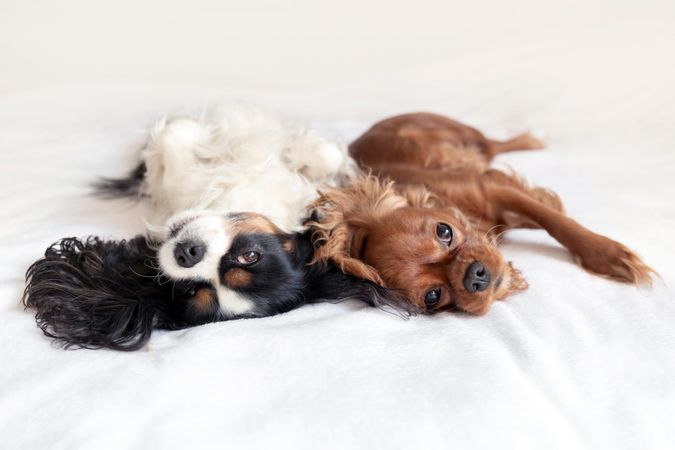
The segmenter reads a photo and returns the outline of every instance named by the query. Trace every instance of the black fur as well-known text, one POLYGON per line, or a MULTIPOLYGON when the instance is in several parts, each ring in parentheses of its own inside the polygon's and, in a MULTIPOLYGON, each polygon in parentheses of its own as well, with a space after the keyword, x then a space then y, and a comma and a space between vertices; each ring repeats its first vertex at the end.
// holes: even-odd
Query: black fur
POLYGON ((377 307, 401 316, 406 317, 417 314, 419 311, 405 298, 403 293, 393 290, 384 288, 375 283, 346 274, 332 263, 320 263, 310 264, 314 255, 313 232, 308 230, 302 233, 296 233, 293 237, 296 248, 295 253, 298 262, 306 272, 305 278, 306 282, 303 292, 307 298, 326 301, 340 301, 348 299, 359 300, 371 306, 377 307))
POLYGON ((104 198, 133 197, 138 197, 140 194, 140 188, 144 179, 146 171, 146 165, 142 161, 127 177, 121 178, 102 178, 93 184, 96 194, 104 198))
MULTIPOLYGON (((308 264, 312 257, 313 247, 308 233, 291 235, 251 235, 240 238, 256 240, 255 244, 265 252, 260 264, 246 269, 253 274, 253 283, 237 290, 256 305, 252 312, 234 317, 223 314, 215 300, 206 308, 196 308, 194 304, 195 291, 212 288, 209 282, 194 280, 174 280, 166 278, 158 269, 157 243, 149 242, 142 235, 127 241, 103 241, 95 237, 83 239, 65 238, 49 247, 43 258, 35 262, 27 271, 27 284, 23 298, 24 306, 36 309, 36 321, 45 334, 66 347, 105 348, 120 350, 137 350, 148 341, 154 328, 179 329, 216 321, 238 318, 267 316, 282 313, 306 304, 319 301, 339 301, 353 297, 375 306, 401 309, 410 303, 399 298, 397 293, 345 274, 333 265, 308 264), (284 250, 283 243, 292 240, 292 252, 284 250)), ((224 255, 220 271, 225 272, 230 261, 224 255)))
POLYGON ((54 244, 46 250, 44 258, 35 262, 27 271, 27 283, 23 300, 25 306, 35 309, 37 323, 46 335, 58 339, 67 347, 72 345, 89 348, 107 347, 119 350, 134 350, 141 347, 149 338, 152 328, 176 329, 216 320, 218 317, 195 317, 189 313, 183 298, 186 286, 176 286, 159 274, 154 250, 144 237, 140 236, 128 241, 102 241, 94 236, 86 239, 66 238, 54 244))

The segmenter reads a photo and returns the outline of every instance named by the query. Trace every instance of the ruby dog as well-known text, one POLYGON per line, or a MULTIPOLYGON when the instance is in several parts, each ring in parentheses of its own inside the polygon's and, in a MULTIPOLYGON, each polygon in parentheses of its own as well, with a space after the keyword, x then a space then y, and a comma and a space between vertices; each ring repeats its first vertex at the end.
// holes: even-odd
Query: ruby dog
POLYGON ((497 247, 498 239, 505 230, 517 228, 542 228, 570 251, 578 263, 589 272, 627 283, 650 283, 654 272, 637 255, 620 243, 587 229, 566 215, 559 197, 549 190, 530 186, 515 174, 492 169, 488 165, 497 154, 510 151, 543 148, 543 144, 528 133, 506 141, 489 140, 478 130, 439 115, 424 113, 397 116, 381 121, 350 145, 351 154, 363 169, 376 176, 364 176, 349 187, 325 190, 314 205, 315 220, 309 225, 314 228, 316 248, 315 261, 334 261, 346 272, 403 292, 419 310, 428 313, 449 309, 458 309, 474 314, 486 314, 492 303, 528 287, 520 272, 504 259, 497 247))

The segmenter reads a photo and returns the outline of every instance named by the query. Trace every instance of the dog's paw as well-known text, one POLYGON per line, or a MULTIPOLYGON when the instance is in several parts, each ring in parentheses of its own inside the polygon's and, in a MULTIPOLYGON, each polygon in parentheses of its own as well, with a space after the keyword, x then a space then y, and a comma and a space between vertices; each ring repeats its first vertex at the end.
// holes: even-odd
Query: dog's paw
POLYGON ((620 243, 600 235, 595 235, 589 244, 575 254, 577 261, 583 268, 593 273, 626 283, 652 285, 652 278, 658 274, 643 262, 639 256, 620 243))
POLYGON ((210 126, 198 120, 187 117, 183 117, 169 120, 164 117, 158 121, 151 132, 151 137, 148 144, 149 150, 148 155, 155 155, 162 158, 165 163, 175 162, 181 165, 192 164, 193 153, 199 157, 199 154, 202 149, 208 149, 214 138, 213 130, 210 126))

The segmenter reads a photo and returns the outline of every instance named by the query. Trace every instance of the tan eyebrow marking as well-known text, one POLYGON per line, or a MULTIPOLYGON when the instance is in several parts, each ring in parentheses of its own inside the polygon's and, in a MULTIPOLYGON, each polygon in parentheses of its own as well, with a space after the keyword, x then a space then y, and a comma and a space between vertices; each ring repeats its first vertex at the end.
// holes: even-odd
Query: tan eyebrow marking
POLYGON ((253 274, 241 268, 235 267, 228 270, 223 276, 223 280, 225 284, 229 287, 236 288, 242 288, 247 287, 251 285, 253 280, 253 274))

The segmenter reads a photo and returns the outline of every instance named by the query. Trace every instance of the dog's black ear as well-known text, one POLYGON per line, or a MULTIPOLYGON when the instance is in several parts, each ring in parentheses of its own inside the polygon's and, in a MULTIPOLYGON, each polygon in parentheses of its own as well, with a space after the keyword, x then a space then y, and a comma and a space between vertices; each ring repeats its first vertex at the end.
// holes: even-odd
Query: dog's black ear
POLYGON ((309 272, 305 295, 308 302, 316 302, 321 301, 338 302, 351 299, 362 301, 367 304, 398 315, 405 318, 420 313, 419 309, 405 298, 404 294, 398 290, 388 289, 368 280, 361 279, 343 272, 332 262, 324 264, 314 264, 308 266, 309 272))
POLYGON ((285 234, 278 236, 284 250, 289 256, 293 260, 294 264, 303 267, 313 259, 314 255, 314 246, 311 240, 311 230, 303 230, 305 231, 295 233, 285 234))
POLYGON ((376 307, 384 311, 398 315, 403 318, 407 318, 424 312, 407 299, 402 291, 386 288, 379 285, 368 280, 364 280, 352 277, 353 288, 345 290, 346 298, 351 298, 362 301, 371 306, 376 307))
POLYGON ((304 298, 307 303, 323 301, 336 302, 351 299, 359 300, 369 305, 394 313, 403 317, 414 315, 420 312, 400 291, 386 288, 372 281, 354 276, 343 271, 333 261, 315 261, 315 246, 313 242, 313 230, 308 229, 303 232, 287 236, 290 243, 288 247, 297 259, 297 264, 304 270, 305 285, 303 292, 304 298))
POLYGON ((23 298, 24 306, 35 309, 37 323, 46 335, 55 339, 66 347, 100 348, 104 347, 120 350, 136 350, 146 343, 157 321, 166 321, 159 306, 167 302, 160 280, 154 251, 144 237, 140 236, 128 241, 103 241, 95 237, 83 239, 71 238, 62 239, 48 248, 43 258, 35 262, 26 273, 27 284, 23 298))

